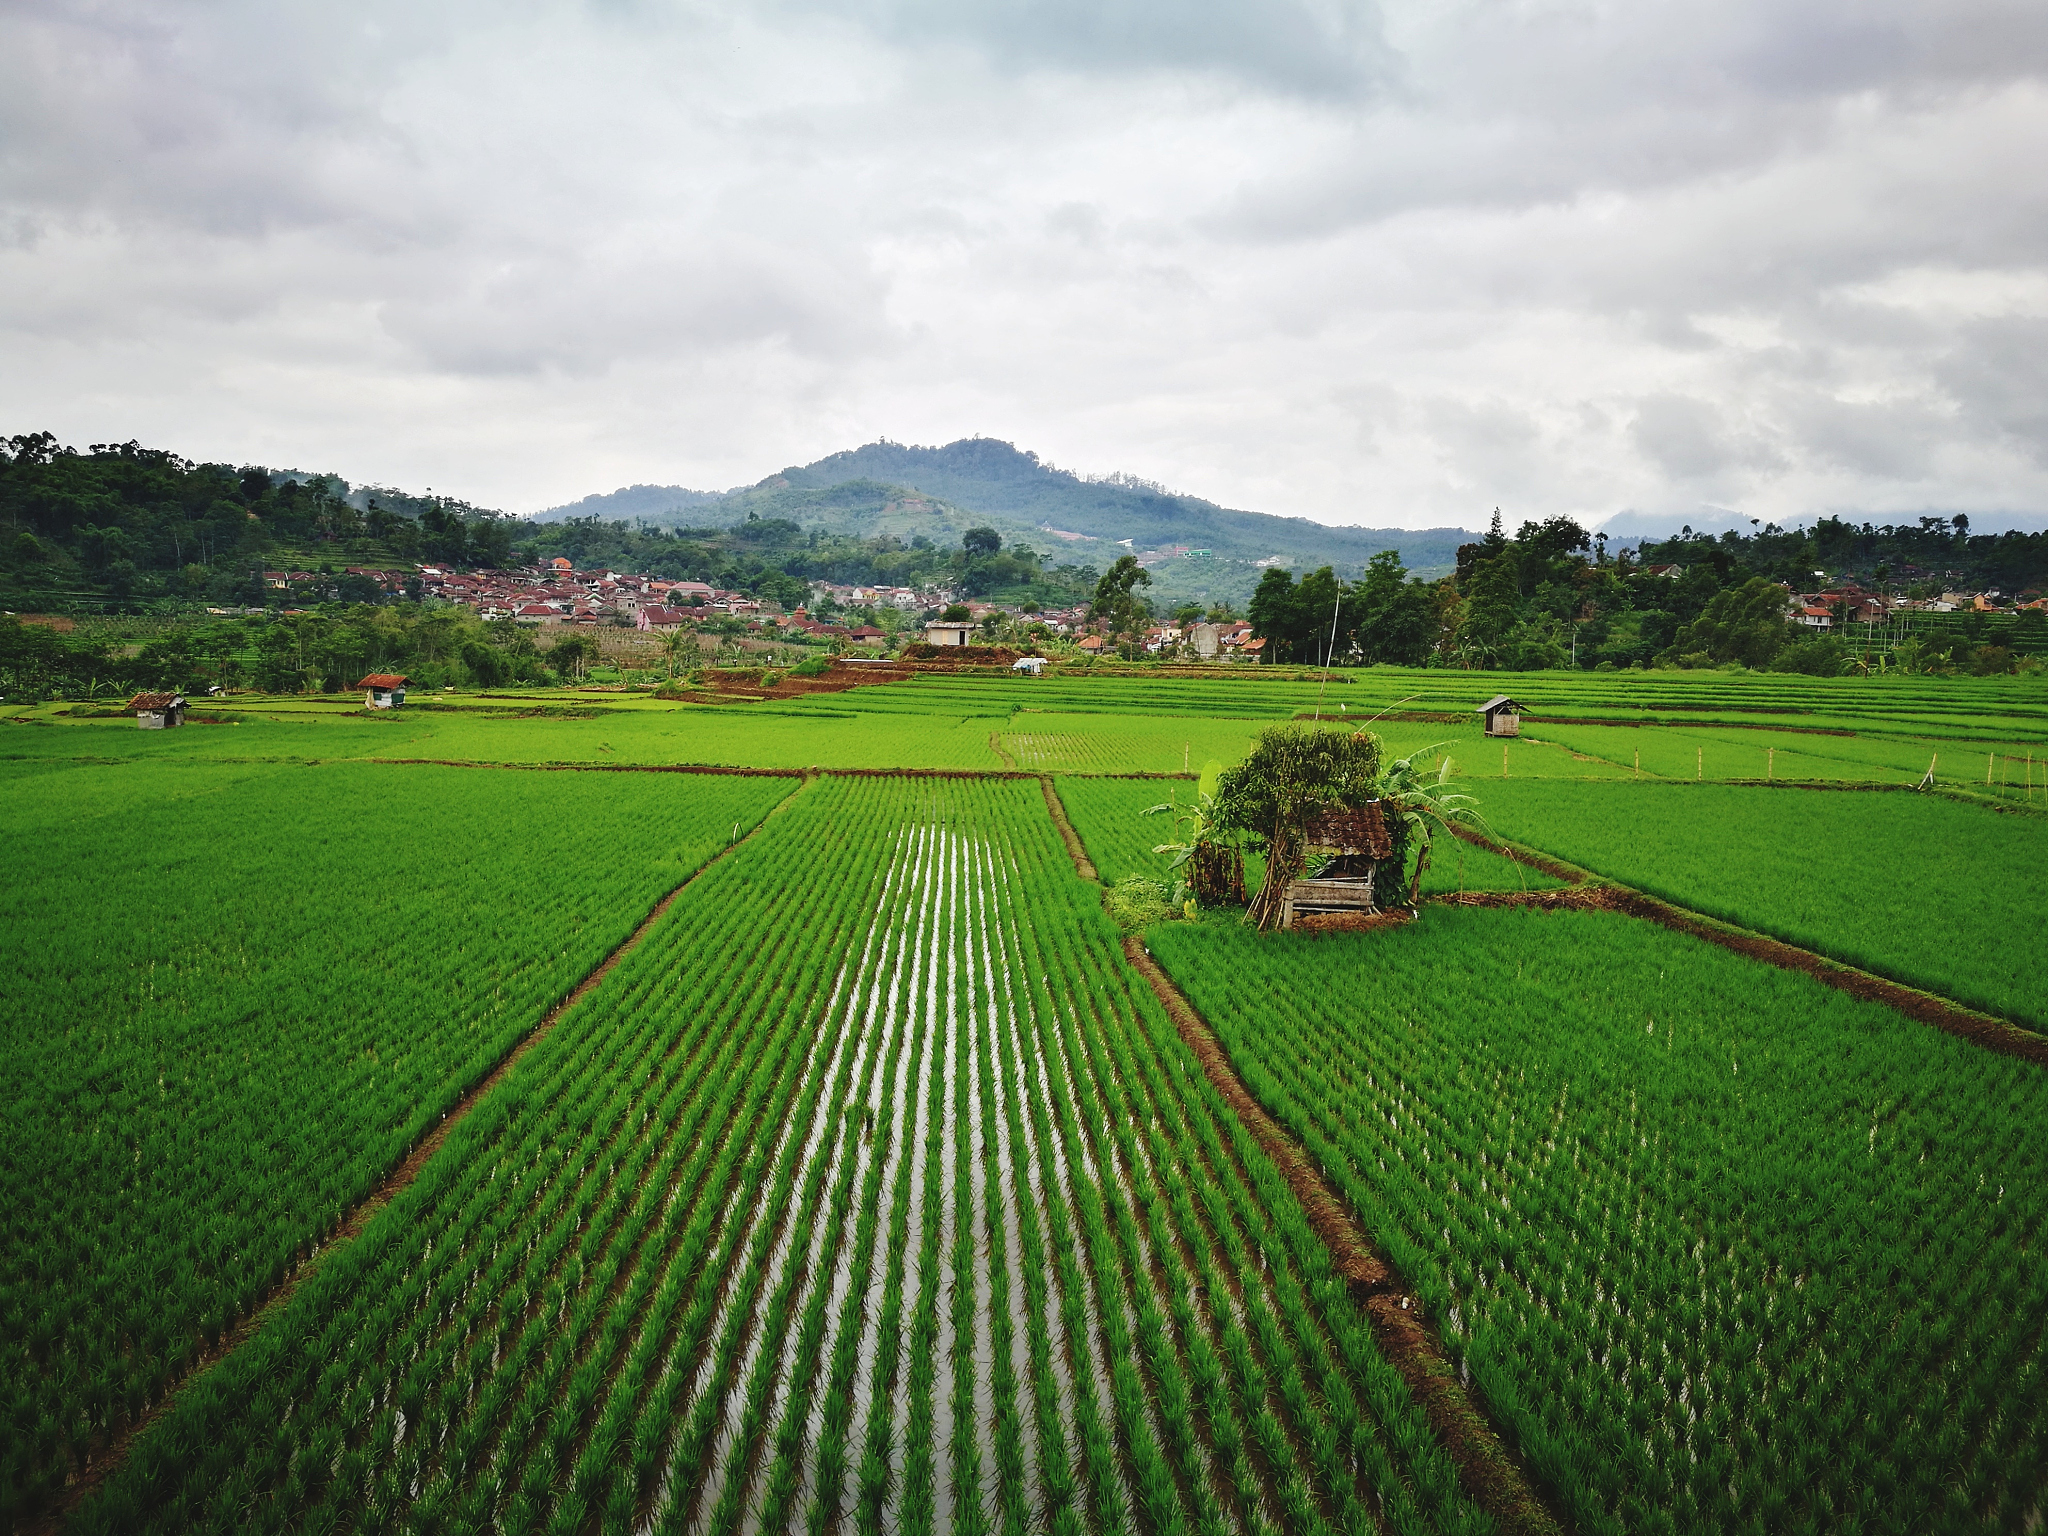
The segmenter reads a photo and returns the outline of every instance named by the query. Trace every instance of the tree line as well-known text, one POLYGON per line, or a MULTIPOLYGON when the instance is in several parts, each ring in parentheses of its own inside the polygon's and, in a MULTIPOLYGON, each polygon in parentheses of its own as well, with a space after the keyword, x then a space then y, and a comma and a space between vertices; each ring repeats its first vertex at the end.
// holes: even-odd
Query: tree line
POLYGON ((378 551, 401 561, 500 567, 512 560, 514 522, 452 498, 402 497, 403 505, 388 505, 373 491, 357 506, 338 479, 198 462, 134 443, 94 444, 82 453, 44 432, 0 438, 0 606, 21 611, 143 611, 153 606, 260 605, 267 599, 261 570, 276 563, 332 565, 352 552, 378 551))
POLYGON ((564 634, 550 651, 540 651, 531 632, 508 620, 482 621, 464 608, 399 605, 331 605, 317 611, 227 619, 173 630, 136 648, 0 615, 0 692, 11 704, 57 697, 94 698, 162 688, 199 696, 212 688, 280 693, 348 691, 369 672, 407 673, 416 688, 487 687, 567 681, 595 659, 596 642, 586 633, 564 634))
MULTIPOLYGON (((1605 535, 1591 535, 1570 517, 1525 523, 1509 537, 1496 510, 1487 535, 1459 548, 1455 573, 1431 584, 1409 575, 1393 550, 1374 556, 1358 582, 1346 583, 1328 565, 1299 578, 1279 566, 1265 572, 1248 608, 1254 634, 1266 639, 1275 659, 1300 664, 1446 666, 1517 670, 1740 665, 1832 675, 1867 665, 1850 640, 1819 635, 1790 620, 1790 591, 1822 584, 1818 571, 1854 574, 1852 556, 1870 560, 1865 585, 1898 587, 1897 576, 1961 583, 1963 571, 1997 570, 2020 593, 2038 585, 2048 571, 2048 536, 2021 534, 1971 537, 1965 519, 1922 519, 1923 528, 1873 530, 1826 519, 1809 533, 1766 528, 1751 534, 1692 534, 1610 556, 1605 535)), ((1996 672, 2028 665, 2048 618, 2034 611, 2020 614, 2009 630, 1993 635, 1980 615, 1950 634, 1931 631, 1891 650, 1886 664, 1996 672)))

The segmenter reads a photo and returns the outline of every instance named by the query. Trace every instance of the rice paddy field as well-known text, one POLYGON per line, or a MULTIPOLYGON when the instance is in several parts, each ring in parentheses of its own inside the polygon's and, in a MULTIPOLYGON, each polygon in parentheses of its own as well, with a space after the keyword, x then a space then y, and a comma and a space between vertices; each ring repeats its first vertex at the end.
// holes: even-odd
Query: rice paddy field
POLYGON ((1635 888, 2039 1029, 2048 1028, 2048 888, 2048 817, 2006 813, 1909 792, 1824 792, 1701 784, 1573 783, 1528 779, 1491 786, 1483 801, 1493 830, 1635 888))
POLYGON ((1579 1529, 1605 1531, 2030 1529, 2048 1486, 2048 1271, 2038 1251, 2048 1219, 2048 1081, 2038 1066, 1999 1058, 1811 981, 1609 913, 1443 911, 1369 949, 1221 926, 1161 928, 1150 942, 1218 1032, 1254 1092, 1329 1169, 1439 1317, 1447 1347, 1504 1417, 1579 1529))
POLYGON ((1817 679, 1714 673, 1468 675, 1379 669, 1316 676, 940 675, 799 698, 711 704, 615 694, 451 695, 375 718, 345 699, 231 697, 175 732, 63 707, 0 710, 0 778, 14 835, 0 846, 0 1530, 1013 1533, 2033 1531, 2048 1521, 2048 1058, 1901 1012, 1889 981, 2030 1031, 2048 1030, 2040 878, 2048 843, 2048 686, 2035 679, 1817 679), (1498 837, 1592 880, 1442 838, 1410 924, 1258 936, 1226 908, 1123 933, 1104 908, 1108 883, 1165 875, 1170 818, 1138 814, 1242 756, 1265 725, 1316 716, 1440 764, 1498 837), (1698 915, 1704 939, 1597 906, 1608 881, 1698 915), (1524 703, 1522 738, 1484 739, 1470 711, 1501 691, 1524 703), (1816 974, 1707 941, 1717 922, 1769 937, 1816 974), (1824 982, 1822 956, 1869 973, 1858 996, 1824 982))

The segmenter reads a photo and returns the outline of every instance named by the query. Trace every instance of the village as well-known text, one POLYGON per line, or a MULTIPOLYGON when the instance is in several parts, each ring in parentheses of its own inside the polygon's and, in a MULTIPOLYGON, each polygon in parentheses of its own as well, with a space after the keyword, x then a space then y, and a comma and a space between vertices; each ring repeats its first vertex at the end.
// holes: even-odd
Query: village
MULTIPOLYGON (((601 568, 579 571, 567 558, 515 571, 349 566, 341 573, 391 596, 463 606, 485 620, 508 620, 531 627, 629 628, 656 634, 720 623, 729 632, 768 640, 883 649, 907 643, 960 646, 1001 638, 1069 641, 1081 654, 1098 654, 1116 647, 1089 619, 1086 604, 1060 609, 962 599, 953 590, 812 582, 810 600, 796 609, 704 583, 601 568)), ((1248 620, 1149 624, 1134 641, 1147 654, 1258 662, 1267 642, 1254 637, 1248 620)), ((264 571, 264 585, 270 591, 310 593, 334 577, 305 571, 264 571)))

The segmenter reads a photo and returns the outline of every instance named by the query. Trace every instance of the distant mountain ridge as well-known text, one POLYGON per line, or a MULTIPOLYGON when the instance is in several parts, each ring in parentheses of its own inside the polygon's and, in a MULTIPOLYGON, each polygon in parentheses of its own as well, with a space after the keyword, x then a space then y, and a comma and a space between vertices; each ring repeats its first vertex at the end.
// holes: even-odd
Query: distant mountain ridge
POLYGON ((1422 530, 1334 527, 1311 520, 1225 508, 1198 497, 1175 494, 1131 476, 1085 479, 998 439, 968 438, 936 448, 877 441, 769 476, 756 485, 722 494, 639 485, 534 514, 541 522, 594 515, 678 527, 774 516, 835 532, 955 541, 967 525, 983 524, 1060 562, 1107 566, 1117 555, 1172 550, 1207 551, 1207 555, 1151 563, 1156 597, 1244 601, 1265 565, 1278 564, 1301 570, 1332 564, 1345 579, 1356 578, 1373 555, 1391 547, 1414 573, 1433 578, 1454 568, 1457 547, 1478 536, 1457 527, 1422 530))

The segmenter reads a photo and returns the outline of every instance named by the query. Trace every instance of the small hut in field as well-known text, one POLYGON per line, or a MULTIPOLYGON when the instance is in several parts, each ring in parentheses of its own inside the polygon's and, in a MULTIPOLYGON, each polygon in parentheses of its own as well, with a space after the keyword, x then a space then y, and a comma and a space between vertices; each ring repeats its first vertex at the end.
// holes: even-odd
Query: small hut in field
POLYGON ((1235 848, 1241 844, 1265 853, 1266 875, 1246 918, 1262 931, 1293 926, 1304 917, 1371 917, 1414 912, 1434 830, 1477 818, 1470 798, 1450 788, 1448 759, 1428 771, 1421 764, 1440 750, 1428 747, 1399 760, 1386 760, 1381 740, 1370 732, 1290 725, 1266 727, 1243 762, 1220 775, 1212 820, 1215 837, 1235 848))
POLYGON ((396 674, 369 674, 355 686, 366 691, 365 708, 386 709, 402 705, 405 699, 407 676, 396 674))
POLYGON ((186 701, 183 696, 173 692, 146 692, 135 695, 125 708, 135 714, 138 728, 157 729, 177 727, 184 723, 186 701))
POLYGON ((1281 897, 1278 927, 1291 927, 1298 916, 1334 913, 1370 914, 1378 910, 1380 894, 1390 895, 1392 904, 1399 904, 1408 894, 1401 889, 1403 852, 1387 823, 1381 802, 1374 800, 1356 808, 1333 807, 1312 817, 1303 827, 1303 851, 1319 866, 1316 873, 1289 880, 1281 897))
POLYGON ((1484 734, 1488 737, 1518 737, 1522 706, 1506 695, 1499 695, 1476 707, 1475 712, 1481 714, 1485 724, 1484 734))

